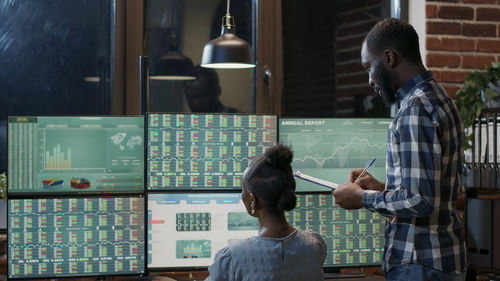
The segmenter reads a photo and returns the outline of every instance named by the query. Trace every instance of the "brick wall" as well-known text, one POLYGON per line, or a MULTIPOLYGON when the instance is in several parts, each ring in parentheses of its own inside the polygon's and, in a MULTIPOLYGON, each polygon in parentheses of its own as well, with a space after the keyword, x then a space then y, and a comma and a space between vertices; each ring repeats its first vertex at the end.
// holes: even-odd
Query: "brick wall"
POLYGON ((467 74, 476 68, 490 66, 492 61, 500 61, 500 0, 446 0, 438 1, 426 0, 426 65, 428 69, 432 70, 436 78, 445 89, 450 96, 455 97, 456 92, 462 85, 467 74))

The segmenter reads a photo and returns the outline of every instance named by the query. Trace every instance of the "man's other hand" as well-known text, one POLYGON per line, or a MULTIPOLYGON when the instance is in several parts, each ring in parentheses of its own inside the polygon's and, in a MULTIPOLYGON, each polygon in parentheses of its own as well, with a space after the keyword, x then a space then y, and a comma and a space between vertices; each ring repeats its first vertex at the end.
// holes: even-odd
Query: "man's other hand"
POLYGON ((364 189, 358 185, 354 183, 346 183, 341 185, 336 189, 332 191, 332 194, 335 198, 335 203, 341 207, 348 210, 359 209, 363 206, 362 202, 364 189))

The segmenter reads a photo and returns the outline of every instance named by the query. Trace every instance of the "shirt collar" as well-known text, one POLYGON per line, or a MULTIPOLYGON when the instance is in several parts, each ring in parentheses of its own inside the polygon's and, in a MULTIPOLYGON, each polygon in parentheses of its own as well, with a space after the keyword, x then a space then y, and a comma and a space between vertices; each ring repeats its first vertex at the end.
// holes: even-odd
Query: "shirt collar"
POLYGON ((417 85, 423 82, 434 78, 431 71, 425 71, 415 76, 406 82, 396 91, 395 96, 398 102, 398 104, 410 93, 414 90, 417 85))

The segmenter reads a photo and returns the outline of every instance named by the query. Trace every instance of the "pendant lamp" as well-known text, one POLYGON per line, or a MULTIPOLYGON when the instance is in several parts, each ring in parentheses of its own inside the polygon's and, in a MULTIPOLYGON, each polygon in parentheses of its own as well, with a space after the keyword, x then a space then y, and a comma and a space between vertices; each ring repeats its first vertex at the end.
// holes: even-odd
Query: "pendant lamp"
POLYGON ((237 69, 242 68, 253 68, 255 65, 250 44, 246 41, 236 36, 235 31, 234 17, 230 15, 229 10, 230 4, 230 0, 227 0, 227 9, 226 14, 222 19, 222 26, 221 35, 217 38, 209 42, 204 46, 202 56, 201 63, 201 67, 212 68, 237 69))

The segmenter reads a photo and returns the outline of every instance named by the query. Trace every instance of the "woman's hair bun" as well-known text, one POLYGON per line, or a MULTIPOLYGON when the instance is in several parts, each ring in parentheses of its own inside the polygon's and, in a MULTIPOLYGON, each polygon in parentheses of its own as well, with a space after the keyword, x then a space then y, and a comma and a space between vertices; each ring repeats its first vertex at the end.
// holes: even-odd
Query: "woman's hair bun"
POLYGON ((267 149, 265 153, 266 161, 270 166, 278 168, 283 168, 288 167, 291 163, 293 159, 293 151, 287 146, 280 144, 278 144, 274 146, 267 149))

